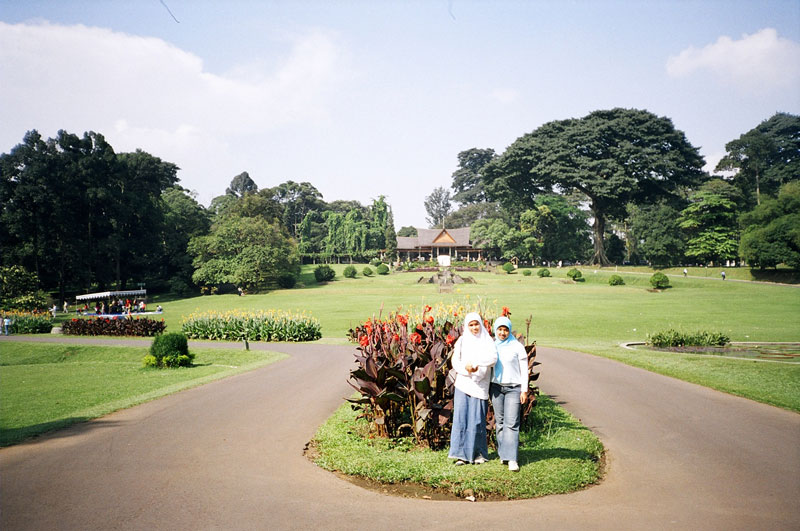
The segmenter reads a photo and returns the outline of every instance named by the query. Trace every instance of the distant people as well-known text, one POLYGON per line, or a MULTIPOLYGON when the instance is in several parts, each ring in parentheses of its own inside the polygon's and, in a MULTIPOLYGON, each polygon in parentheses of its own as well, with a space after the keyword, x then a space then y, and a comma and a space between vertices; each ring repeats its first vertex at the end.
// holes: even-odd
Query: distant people
POLYGON ((243 289, 240 287, 238 287, 237 290, 238 290, 238 294, 239 296, 243 296, 243 289))
POLYGON ((724 270, 720 272, 721 276, 721 277, 723 281, 726 279, 726 274, 724 270))
POLYGON ((7 337, 10 334, 12 321, 11 321, 10 317, 6 316, 4 316, 3 321, 3 325, 4 333, 7 337))
POLYGON ((139 311, 141 312, 145 312, 146 310, 146 304, 144 300, 141 300, 139 304, 139 311))
POLYGON ((55 304, 53 304, 53 306, 50 310, 51 315, 52 313, 53 318, 55 318, 57 313, 57 305, 55 304))
POLYGON ((688 272, 686 268, 683 269, 683 274, 684 278, 687 277, 688 272))
POLYGON ((63 313, 68 313, 69 309, 69 305, 67 301, 65 300, 63 303, 63 313))
POLYGON ((163 309, 161 305, 158 305, 156 309, 156 310, 158 313, 162 313, 163 311, 163 309))

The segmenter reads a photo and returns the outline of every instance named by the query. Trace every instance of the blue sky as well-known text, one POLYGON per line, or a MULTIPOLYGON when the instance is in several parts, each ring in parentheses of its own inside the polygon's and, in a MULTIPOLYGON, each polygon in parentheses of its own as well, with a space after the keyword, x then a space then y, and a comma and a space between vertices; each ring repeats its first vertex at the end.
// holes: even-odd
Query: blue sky
POLYGON ((159 0, 117 1, 0 1, 0 152, 8 152, 31 128, 53 137, 60 128, 78 134, 91 130, 103 133, 118 152, 142 149, 180 166, 181 185, 196 191, 204 204, 222 193, 234 175, 246 170, 261 188, 289 180, 312 182, 328 201, 354 198, 366 204, 382 193, 393 207, 396 226, 425 226, 424 198, 437 186, 450 187, 459 152, 476 146, 503 152, 512 141, 548 121, 583 116, 594 110, 617 107, 640 108, 671 119, 714 167, 726 144, 778 111, 800 114, 800 1, 615 1, 487 2, 451 0, 416 2, 344 1, 225 2, 164 0, 177 23, 159 0))

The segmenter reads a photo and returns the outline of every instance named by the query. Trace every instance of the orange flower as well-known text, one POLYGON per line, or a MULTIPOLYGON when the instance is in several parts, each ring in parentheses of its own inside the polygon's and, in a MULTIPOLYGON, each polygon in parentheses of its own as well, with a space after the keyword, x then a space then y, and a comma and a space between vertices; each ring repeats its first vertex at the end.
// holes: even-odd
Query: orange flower
POLYGON ((446 338, 446 343, 447 345, 451 345, 455 340, 454 336, 450 335, 449 334, 446 338))
POLYGON ((504 306, 502 308, 502 316, 509 316, 511 313, 509 308, 504 306))
POLYGON ((361 346, 365 347, 368 346, 369 342, 369 340, 368 336, 364 335, 362 335, 360 339, 360 342, 361 346))
POLYGON ((433 324, 434 320, 434 317, 429 315, 430 316, 426 316, 425 321, 430 324, 433 324))
POLYGON ((408 322, 407 316, 403 315, 398 315, 397 318, 398 322, 404 326, 406 326, 408 322))
POLYGON ((415 332, 409 336, 409 340, 413 343, 417 343, 417 344, 421 343, 421 335, 415 332))
POLYGON ((432 307, 428 305, 427 304, 424 308, 424 310, 423 314, 424 314, 432 310, 432 307))
POLYGON ((395 342, 399 342, 400 339, 398 334, 395 333, 392 338, 393 341, 395 342))

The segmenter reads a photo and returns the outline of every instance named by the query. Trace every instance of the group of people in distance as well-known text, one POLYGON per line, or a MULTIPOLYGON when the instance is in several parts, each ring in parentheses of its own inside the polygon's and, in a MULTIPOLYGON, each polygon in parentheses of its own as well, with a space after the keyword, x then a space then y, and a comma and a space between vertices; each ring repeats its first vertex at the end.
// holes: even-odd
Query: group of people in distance
MULTIPOLYGON (((146 303, 144 300, 130 299, 125 299, 124 302, 121 298, 116 300, 111 300, 107 307, 105 302, 95 303, 92 309, 87 302, 83 307, 77 306, 76 313, 80 315, 89 315, 93 313, 97 315, 112 314, 129 314, 133 312, 146 312, 146 303)), ((156 311, 161 312, 163 308, 159 305, 156 311)))
POLYGON ((521 420, 522 406, 527 400, 528 386, 528 359, 524 346, 512 336, 512 323, 507 316, 498 317, 493 324, 494 340, 490 334, 478 313, 472 312, 465 316, 463 333, 455 343, 452 359, 452 365, 456 373, 452 431, 448 457, 455 460, 455 465, 482 464, 488 460, 486 417, 488 410, 488 400, 491 399, 495 417, 497 442, 499 458, 512 471, 518 471, 519 432, 521 420))

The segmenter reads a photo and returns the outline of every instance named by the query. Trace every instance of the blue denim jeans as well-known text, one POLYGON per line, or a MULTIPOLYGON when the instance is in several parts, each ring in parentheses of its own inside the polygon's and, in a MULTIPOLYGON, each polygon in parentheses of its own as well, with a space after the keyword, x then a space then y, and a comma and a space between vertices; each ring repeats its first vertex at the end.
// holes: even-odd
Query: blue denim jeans
POLYGON ((451 433, 451 442, 448 457, 452 459, 459 459, 471 463, 479 457, 488 458, 488 452, 486 422, 486 416, 488 409, 488 401, 469 396, 456 388, 454 397, 453 422, 451 433))
POLYGON ((520 398, 521 394, 521 385, 504 385, 491 383, 490 390, 490 395, 494 412, 496 425, 496 434, 499 458, 503 461, 518 461, 519 434, 521 410, 520 398))

